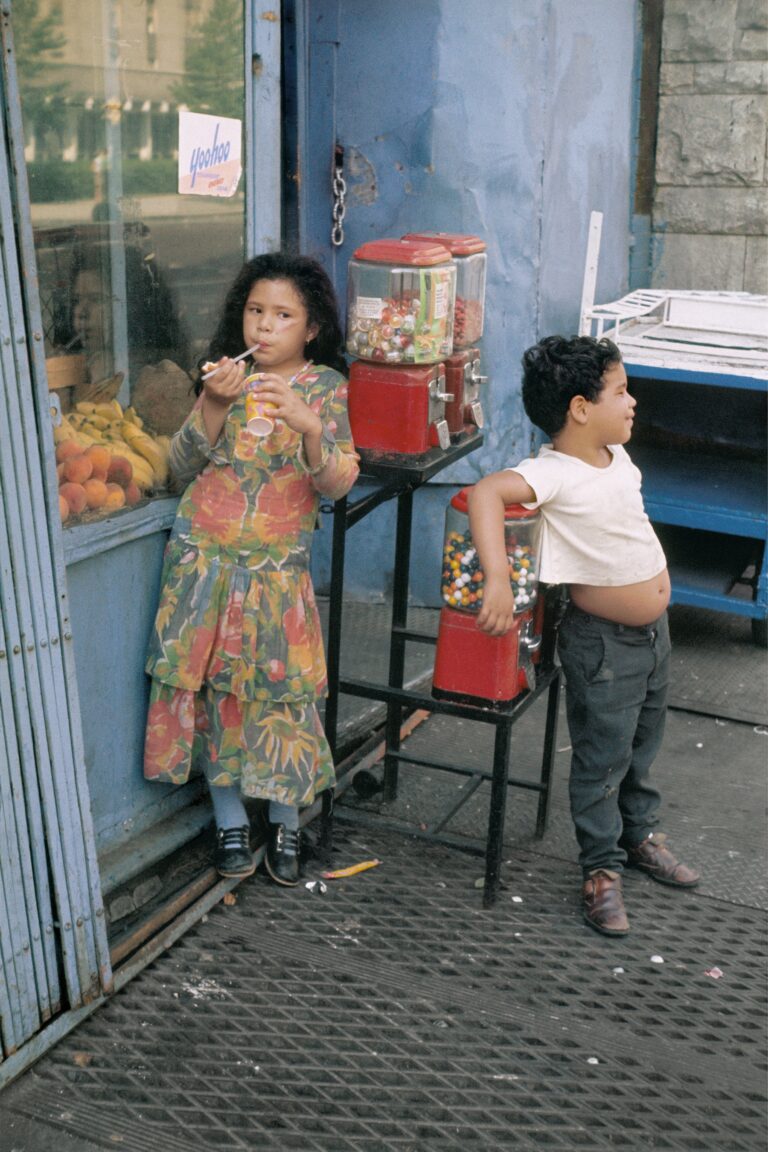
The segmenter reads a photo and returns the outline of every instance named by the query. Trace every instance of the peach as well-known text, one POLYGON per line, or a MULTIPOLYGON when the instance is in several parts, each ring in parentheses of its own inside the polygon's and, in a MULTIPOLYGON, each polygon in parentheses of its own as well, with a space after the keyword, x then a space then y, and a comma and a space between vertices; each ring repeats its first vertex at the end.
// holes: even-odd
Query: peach
POLYGON ((91 461, 93 466, 92 476, 97 479, 103 481, 107 480, 108 472, 112 457, 108 447, 99 444, 89 446, 84 453, 91 461))
POLYGON ((133 479, 133 467, 130 461, 121 455, 116 455, 111 458, 107 476, 108 481, 116 483, 123 487, 127 487, 133 479))
POLYGON ((57 463, 56 467, 57 479, 59 483, 63 482, 65 480, 64 471, 64 463, 57 463))
POLYGON ((106 503, 108 492, 106 483, 99 479, 91 477, 82 484, 86 494, 88 509, 96 509, 101 507, 106 503))
POLYGON ((59 494, 64 497, 71 513, 77 515, 84 511, 87 506, 87 496, 84 488, 82 484, 71 482, 66 482, 60 486, 59 494))
POLYGON ((67 481, 82 484, 91 477, 93 470, 93 463, 84 453, 67 459, 64 464, 64 475, 67 481))
POLYGON ((61 442, 56 446, 55 453, 56 462, 61 463, 70 457, 82 455, 84 450, 81 444, 74 440, 66 440, 61 442))
POLYGON ((120 508, 126 504, 127 498, 127 492, 118 484, 110 481, 106 486, 107 490, 107 494, 105 506, 110 509, 120 508))
POLYGON ((70 513, 69 505, 65 497, 59 492, 58 498, 60 518, 62 522, 66 521, 70 513))
POLYGON ((142 498, 142 494, 137 484, 132 480, 125 488, 125 500, 127 505, 136 505, 142 498))

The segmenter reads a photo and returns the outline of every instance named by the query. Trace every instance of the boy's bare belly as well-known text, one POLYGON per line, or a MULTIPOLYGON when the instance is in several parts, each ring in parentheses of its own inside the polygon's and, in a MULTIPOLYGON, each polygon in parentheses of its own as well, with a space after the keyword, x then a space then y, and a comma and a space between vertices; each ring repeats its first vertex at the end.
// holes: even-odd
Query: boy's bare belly
POLYGON ((659 617, 668 606, 671 591, 668 571, 666 567, 649 580, 617 587, 608 587, 577 584, 570 584, 570 596, 573 603, 584 612, 629 626, 639 626, 651 623, 659 617))

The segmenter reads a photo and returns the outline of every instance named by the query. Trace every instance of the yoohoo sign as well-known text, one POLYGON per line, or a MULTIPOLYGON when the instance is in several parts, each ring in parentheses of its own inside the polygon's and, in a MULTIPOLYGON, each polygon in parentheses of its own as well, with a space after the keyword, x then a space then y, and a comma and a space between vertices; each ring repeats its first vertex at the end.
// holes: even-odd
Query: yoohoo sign
POLYGON ((179 113, 179 140, 178 193, 183 194, 231 197, 236 193, 242 171, 241 156, 242 122, 237 119, 194 113, 182 109, 179 113))

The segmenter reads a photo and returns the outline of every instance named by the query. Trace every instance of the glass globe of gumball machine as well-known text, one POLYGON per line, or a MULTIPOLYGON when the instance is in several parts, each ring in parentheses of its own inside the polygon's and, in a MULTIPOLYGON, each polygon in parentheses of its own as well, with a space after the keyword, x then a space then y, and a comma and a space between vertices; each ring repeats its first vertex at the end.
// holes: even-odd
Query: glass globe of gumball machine
POLYGON ((455 441, 484 426, 484 416, 479 388, 488 378, 481 374, 481 352, 478 346, 483 335, 484 325, 487 260, 486 244, 480 237, 473 235, 430 231, 407 234, 404 239, 443 244, 448 249, 456 265, 457 276, 452 353, 445 360, 446 390, 453 398, 446 404, 446 418, 451 439, 455 441))
POLYGON ((483 603, 484 577, 470 531, 468 509, 468 489, 464 488, 452 498, 446 510, 441 587, 442 600, 432 690, 434 697, 481 704, 504 705, 535 685, 535 655, 541 643, 541 615, 538 611, 538 561, 541 518, 537 511, 512 504, 505 509, 504 531, 510 582, 515 602, 514 623, 504 636, 491 636, 477 628, 477 615, 483 603))
POLYGON ((443 361, 453 348, 453 321, 456 285, 456 267, 447 249, 433 241, 423 242, 383 239, 361 245, 349 263, 346 350, 355 360, 350 367, 348 411, 355 447, 374 456, 407 462, 428 455, 433 448, 449 449, 450 435, 445 418, 446 393, 443 361))

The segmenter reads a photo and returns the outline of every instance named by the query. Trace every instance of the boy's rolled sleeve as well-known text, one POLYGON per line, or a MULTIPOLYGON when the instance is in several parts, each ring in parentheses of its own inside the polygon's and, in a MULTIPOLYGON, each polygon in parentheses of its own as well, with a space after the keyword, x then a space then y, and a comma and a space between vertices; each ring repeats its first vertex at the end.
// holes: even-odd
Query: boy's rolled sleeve
POLYGON ((549 502, 556 496, 561 484, 560 470, 555 462, 541 457, 525 459, 508 470, 520 475, 533 490, 536 495, 536 500, 531 502, 523 502, 522 506, 531 509, 535 509, 549 502))

